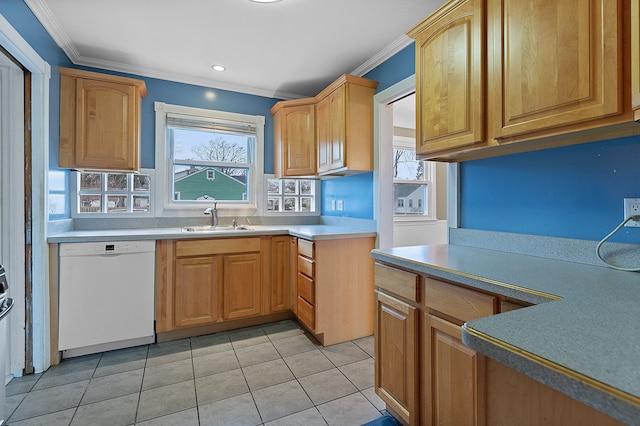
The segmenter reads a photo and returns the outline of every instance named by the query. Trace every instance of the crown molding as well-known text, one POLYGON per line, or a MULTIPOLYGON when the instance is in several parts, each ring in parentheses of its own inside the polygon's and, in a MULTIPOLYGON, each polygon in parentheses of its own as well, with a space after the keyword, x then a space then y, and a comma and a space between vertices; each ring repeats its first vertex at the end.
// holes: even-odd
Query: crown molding
POLYGON ((415 41, 406 35, 402 35, 384 48, 379 52, 367 61, 351 72, 351 75, 362 76, 369 72, 396 54, 415 41))

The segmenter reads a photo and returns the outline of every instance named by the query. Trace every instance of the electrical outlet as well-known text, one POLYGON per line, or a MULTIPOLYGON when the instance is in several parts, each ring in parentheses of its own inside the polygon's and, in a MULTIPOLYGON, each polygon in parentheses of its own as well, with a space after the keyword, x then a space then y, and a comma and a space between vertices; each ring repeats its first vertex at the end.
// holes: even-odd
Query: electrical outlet
MULTIPOLYGON (((640 216, 640 198, 624 198, 624 220, 630 216, 640 216)), ((627 227, 640 227, 640 220, 631 220, 624 225, 627 227)))
POLYGON ((343 211, 344 209, 344 201, 342 200, 338 200, 337 203, 337 210, 339 211, 343 211))
POLYGON ((336 200, 331 200, 331 210, 334 211, 336 210, 336 200))

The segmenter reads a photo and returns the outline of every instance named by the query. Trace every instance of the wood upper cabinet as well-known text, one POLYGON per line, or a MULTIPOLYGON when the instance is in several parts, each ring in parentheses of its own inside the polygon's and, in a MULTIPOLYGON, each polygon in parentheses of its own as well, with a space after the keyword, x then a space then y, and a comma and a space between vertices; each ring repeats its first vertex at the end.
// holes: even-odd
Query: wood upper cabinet
POLYGON ((139 171, 140 131, 140 115, 141 97, 146 95, 145 81, 66 68, 60 68, 60 143, 59 166, 66 168, 100 170, 139 171))
POLYGON ((635 112, 634 120, 639 121, 640 119, 640 0, 631 0, 631 11, 630 15, 631 19, 631 50, 632 100, 632 106, 635 112))
POLYGON ((416 40, 416 98, 417 154, 422 160, 461 161, 640 134, 640 129, 631 122, 640 118, 640 23, 638 1, 603 0, 585 1, 451 0, 407 33, 416 40))
POLYGON ((274 117, 274 163, 276 177, 299 176, 311 176, 316 174, 316 109, 314 97, 296 100, 279 102, 270 110, 274 117))
POLYGON ((319 175, 328 174, 349 174, 373 170, 373 98, 378 82, 371 80, 344 74, 316 96, 317 106, 317 140, 318 150, 317 171, 319 175))
POLYGON ((424 155, 459 148, 471 147, 485 142, 484 97, 485 65, 485 36, 483 0, 456 0, 448 3, 409 32, 409 36, 415 38, 416 52, 416 132, 417 154, 424 155))
POLYGON ((591 1, 575 0, 549 1, 488 0, 488 23, 489 56, 488 95, 492 137, 500 138, 580 123, 623 113, 623 70, 624 62, 622 44, 622 3, 618 0, 603 0, 591 1))

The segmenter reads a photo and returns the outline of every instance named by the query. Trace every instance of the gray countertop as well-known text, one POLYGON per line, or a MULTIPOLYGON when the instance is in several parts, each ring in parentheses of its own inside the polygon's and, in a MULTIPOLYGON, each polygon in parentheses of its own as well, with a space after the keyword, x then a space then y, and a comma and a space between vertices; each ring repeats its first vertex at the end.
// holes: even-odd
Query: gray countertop
POLYGON ((609 268, 457 245, 432 245, 372 250, 372 258, 433 276, 458 282, 477 288, 537 304, 526 308, 472 321, 463 326, 463 342, 472 348, 628 424, 640 424, 640 332, 632 322, 640 317, 640 273, 617 271, 609 268))
POLYGON ((49 236, 46 240, 50 243, 112 241, 154 240, 185 238, 203 238, 272 235, 290 235, 311 240, 375 237, 377 232, 325 225, 295 225, 291 226, 273 225, 250 225, 250 230, 220 230, 209 232, 187 232, 180 228, 119 229, 71 231, 49 236))

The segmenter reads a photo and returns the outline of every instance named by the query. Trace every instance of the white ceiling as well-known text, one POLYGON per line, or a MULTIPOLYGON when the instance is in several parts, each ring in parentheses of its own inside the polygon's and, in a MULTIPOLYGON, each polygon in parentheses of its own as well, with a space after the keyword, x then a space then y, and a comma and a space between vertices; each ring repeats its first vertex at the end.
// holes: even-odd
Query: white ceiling
POLYGON ((163 79, 284 99, 313 96, 344 72, 361 76, 412 42, 403 34, 442 4, 445 0, 284 0, 271 4, 261 4, 245 0, 25 0, 38 19, 75 64, 163 79), (223 64, 227 70, 221 73, 211 70, 212 64, 223 64))

